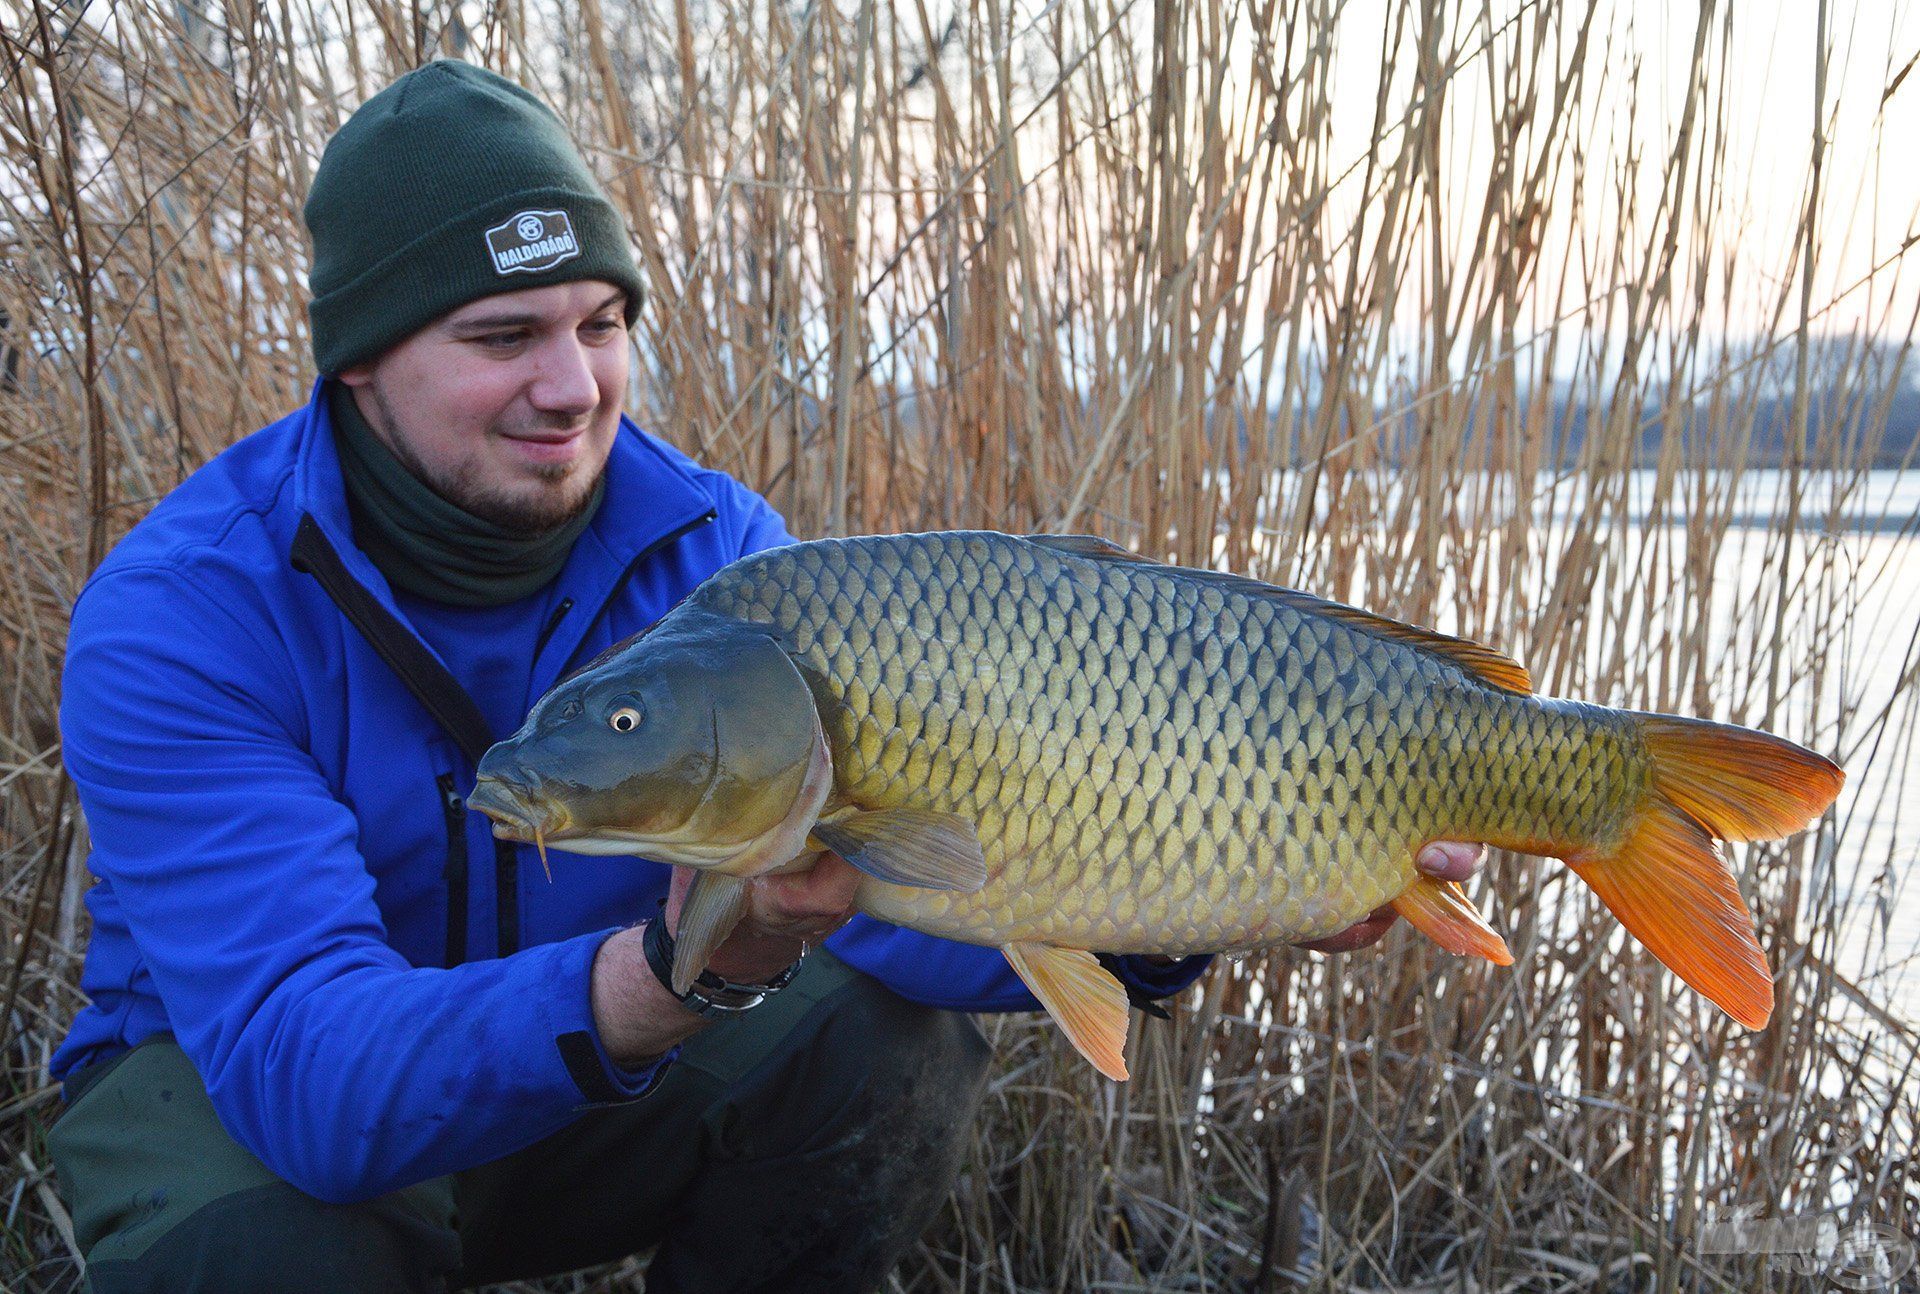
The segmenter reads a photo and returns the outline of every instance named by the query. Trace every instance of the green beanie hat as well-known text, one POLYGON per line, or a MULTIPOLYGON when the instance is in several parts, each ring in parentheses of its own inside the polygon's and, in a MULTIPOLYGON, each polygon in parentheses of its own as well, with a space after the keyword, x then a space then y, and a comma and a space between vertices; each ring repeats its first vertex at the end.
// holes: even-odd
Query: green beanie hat
POLYGON ((623 222, 598 185, 559 118, 533 95, 494 73, 462 62, 442 60, 413 70, 365 102, 328 142, 303 212, 314 245, 309 316, 316 366, 326 376, 370 360, 440 316, 476 299, 509 291, 593 278, 625 288, 627 323, 637 318, 644 292, 623 222))

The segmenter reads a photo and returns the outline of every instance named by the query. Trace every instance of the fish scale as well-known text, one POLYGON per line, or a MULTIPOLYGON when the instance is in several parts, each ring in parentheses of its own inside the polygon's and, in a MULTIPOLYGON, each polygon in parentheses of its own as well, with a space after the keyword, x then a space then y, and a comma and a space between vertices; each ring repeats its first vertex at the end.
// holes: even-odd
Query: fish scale
POLYGON ((1417 847, 1505 814, 1509 834, 1561 838, 1634 792, 1581 772, 1620 761, 1625 725, 1581 709, 1502 692, 1429 652, 1256 596, 1192 582, 1180 568, 1100 563, 999 534, 966 533, 814 543, 751 557, 694 595, 708 610, 775 629, 822 697, 823 724, 837 777, 834 807, 937 809, 974 821, 989 870, 988 885, 971 895, 866 880, 859 902, 867 912, 925 930, 992 944, 1034 940, 1118 951, 1201 952, 1320 937, 1341 930, 1410 886, 1417 847), (1523 795, 1523 777, 1552 793, 1523 795))

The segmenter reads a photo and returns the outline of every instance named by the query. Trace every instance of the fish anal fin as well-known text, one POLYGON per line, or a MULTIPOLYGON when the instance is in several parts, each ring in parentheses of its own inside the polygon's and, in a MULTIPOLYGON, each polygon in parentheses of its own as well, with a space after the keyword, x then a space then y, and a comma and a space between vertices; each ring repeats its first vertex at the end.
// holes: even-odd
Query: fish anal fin
POLYGON ((734 929, 743 913, 748 882, 742 878, 714 871, 697 871, 685 898, 674 934, 673 990, 684 994, 708 963, 713 953, 734 929))
POLYGON ((898 808, 855 813, 830 823, 815 823, 811 832, 813 838, 868 875, 891 883, 928 889, 973 892, 986 885, 987 870, 982 847, 972 822, 957 815, 926 809, 898 808))
POLYGON ((1503 937, 1488 924, 1482 915, 1471 903, 1458 883, 1421 875, 1408 890, 1393 901, 1392 906, 1418 930, 1448 952, 1481 957, 1498 965, 1512 965, 1513 956, 1503 937))
POLYGON ((1521 663, 1487 645, 1385 617, 1369 611, 1239 575, 1157 563, 1094 535, 1031 535, 1025 541, 1063 554, 1091 561, 1146 567, 1165 577, 1177 578, 1285 605, 1302 614, 1319 616, 1339 622, 1357 631, 1431 653, 1484 682, 1506 691, 1529 695, 1534 690, 1529 673, 1521 663))
POLYGON ((1104 1075, 1119 1082, 1129 1078, 1124 1055, 1128 1024, 1128 999, 1123 985, 1100 964, 1092 952, 1033 942, 1005 944, 1001 950, 1018 975, 1064 1031, 1078 1051, 1104 1075))
POLYGON ((1569 865, 1642 944, 1678 976, 1750 1030, 1764 1028, 1773 1010, 1773 980, 1735 880, 1703 826, 1673 805, 1653 799, 1617 848, 1606 854, 1580 853, 1566 858, 1569 865))

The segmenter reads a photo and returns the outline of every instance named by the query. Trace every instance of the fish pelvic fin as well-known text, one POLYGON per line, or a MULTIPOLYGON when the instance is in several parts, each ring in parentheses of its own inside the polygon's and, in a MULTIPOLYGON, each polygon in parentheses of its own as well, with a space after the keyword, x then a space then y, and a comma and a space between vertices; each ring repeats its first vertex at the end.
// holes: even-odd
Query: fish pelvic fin
POLYGON ((713 953, 726 939, 738 923, 745 907, 747 880, 720 872, 698 871, 695 875, 684 901, 674 935, 673 991, 684 995, 707 965, 713 953))
POLYGON ((1478 956, 1499 965, 1511 965, 1514 959, 1503 937, 1489 925, 1458 883, 1420 875, 1411 887, 1392 902, 1391 906, 1412 925, 1445 950, 1454 954, 1478 956))
POLYGON ((1782 838, 1805 827, 1835 801, 1845 779, 1844 771, 1822 755, 1770 734, 1736 726, 1666 715, 1636 714, 1640 735, 1651 759, 1654 790, 1700 823, 1713 836, 1730 842, 1782 838))
POLYGON ((988 875, 982 847, 973 824, 961 816, 932 810, 900 808, 857 813, 831 823, 815 823, 812 837, 863 872, 885 882, 928 889, 973 892, 985 886, 988 875))
POLYGON ((1128 1027, 1128 998, 1124 987, 1090 952, 1034 942, 1003 945, 1002 952, 1022 980, 1074 1044, 1077 1050, 1104 1075, 1118 1082, 1129 1078, 1124 1056, 1128 1027))
POLYGON ((1717 851, 1713 839, 1701 824, 1670 802, 1653 798, 1618 849, 1609 854, 1577 854, 1565 860, 1642 944, 1679 977, 1749 1029, 1763 1029, 1770 1019, 1774 1001, 1772 977, 1734 876, 1717 851))

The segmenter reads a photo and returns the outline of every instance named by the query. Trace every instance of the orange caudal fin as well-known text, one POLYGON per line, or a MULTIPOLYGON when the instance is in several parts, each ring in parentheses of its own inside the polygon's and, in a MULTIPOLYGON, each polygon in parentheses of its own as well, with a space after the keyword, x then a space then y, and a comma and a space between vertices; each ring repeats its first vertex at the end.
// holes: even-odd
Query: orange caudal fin
POLYGON ((1765 1027, 1773 1007, 1772 977, 1733 875, 1718 855, 1712 839, 1698 823, 1669 804, 1657 803, 1647 810, 1619 850, 1611 855, 1568 858, 1568 863, 1642 944, 1677 975, 1751 1030, 1765 1027))
POLYGON ((1781 838, 1806 827, 1836 799, 1846 775, 1836 764, 1813 751, 1767 733, 1730 725, 1658 714, 1637 715, 1641 737, 1651 759, 1654 790, 1699 822, 1714 837, 1732 842, 1781 838))
POLYGON ((1416 928, 1450 953, 1482 957, 1499 965, 1511 965, 1513 957, 1503 937, 1489 926, 1458 884, 1421 875, 1410 888, 1393 901, 1392 906, 1416 928))
POLYGON ((1773 1007, 1772 978, 1736 881, 1713 841, 1775 838, 1800 830, 1837 797, 1844 775, 1830 760, 1782 739, 1747 729, 1662 715, 1640 715, 1641 733, 1652 764, 1652 789, 1626 838, 1609 853, 1583 852, 1567 857, 1570 865, 1642 944, 1681 978, 1751 1030, 1765 1027, 1773 1007))

